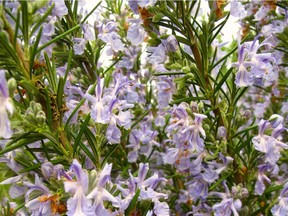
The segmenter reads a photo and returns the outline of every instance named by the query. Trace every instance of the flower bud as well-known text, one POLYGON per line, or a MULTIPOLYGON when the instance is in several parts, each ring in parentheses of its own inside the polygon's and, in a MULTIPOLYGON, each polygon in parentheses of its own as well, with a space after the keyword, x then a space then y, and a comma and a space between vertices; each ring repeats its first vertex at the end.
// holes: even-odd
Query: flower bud
POLYGON ((192 73, 187 73, 186 75, 190 80, 194 80, 195 78, 194 74, 192 73))
POLYGON ((186 73, 190 73, 190 69, 189 66, 184 66, 182 69, 183 72, 186 73))
POLYGON ((247 119, 247 120, 251 118, 252 114, 253 113, 249 110, 247 110, 243 113, 243 117, 247 119))
POLYGON ((204 130, 206 131, 210 131, 210 126, 208 124, 204 124, 203 127, 204 130))
POLYGON ((227 131, 225 127, 224 126, 220 126, 218 129, 217 134, 217 139, 226 138, 227 134, 227 131))
POLYGON ((65 171, 64 170, 64 166, 62 164, 58 164, 54 166, 53 171, 53 177, 58 178, 60 178, 61 174, 61 172, 65 171))
POLYGON ((41 167, 41 171, 44 177, 49 178, 51 178, 53 174, 53 164, 50 162, 46 162, 42 164, 41 167))
POLYGON ((249 196, 249 192, 247 188, 242 188, 241 190, 241 194, 242 198, 247 198, 249 196))
POLYGON ((236 209, 236 210, 240 210, 242 206, 242 204, 241 200, 238 199, 234 201, 234 205, 236 209))
POLYGON ((202 101, 199 103, 198 104, 198 110, 201 111, 204 107, 204 105, 202 101))
POLYGON ((237 114, 235 118, 236 122, 240 123, 242 119, 242 116, 239 114, 237 114))
POLYGON ((197 113, 198 111, 198 107, 196 102, 194 101, 193 100, 190 104, 191 109, 193 113, 197 113))
POLYGON ((35 114, 31 107, 29 107, 26 111, 26 113, 25 113, 27 117, 29 120, 33 120, 35 118, 35 114))
POLYGON ((35 113, 35 114, 39 112, 40 111, 42 111, 42 107, 40 103, 34 103, 33 105, 33 109, 35 113))
POLYGON ((10 96, 13 97, 14 95, 14 93, 17 87, 17 83, 15 79, 14 78, 10 78, 7 83, 8 88, 10 96))
POLYGON ((178 43, 174 35, 170 35, 166 40, 165 42, 166 42, 165 44, 167 52, 176 52, 178 48, 178 43))
POLYGON ((42 110, 38 112, 36 116, 36 119, 37 123, 41 124, 45 123, 46 119, 46 114, 45 116, 44 110, 43 112, 42 110))
POLYGON ((269 121, 273 128, 276 128, 278 125, 283 123, 284 118, 281 116, 277 114, 273 114, 269 119, 268 121, 269 121))

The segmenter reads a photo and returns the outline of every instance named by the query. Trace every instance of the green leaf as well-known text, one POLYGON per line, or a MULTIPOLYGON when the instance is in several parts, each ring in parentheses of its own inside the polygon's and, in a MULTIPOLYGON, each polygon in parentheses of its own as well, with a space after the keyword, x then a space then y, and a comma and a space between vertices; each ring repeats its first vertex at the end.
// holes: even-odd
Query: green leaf
POLYGON ((213 96, 215 96, 215 95, 222 87, 222 86, 229 76, 233 70, 233 68, 230 68, 225 74, 217 85, 216 81, 215 84, 216 86, 213 93, 213 96))
POLYGON ((218 65, 223 61, 227 59, 230 55, 238 49, 238 46, 235 46, 232 50, 223 57, 217 62, 209 68, 209 73, 218 65))
POLYGON ((57 105, 59 109, 61 108, 63 103, 64 89, 65 82, 63 77, 60 77, 59 79, 57 91, 57 105))
POLYGON ((35 95, 35 96, 39 94, 39 92, 38 88, 31 84, 31 82, 25 80, 21 80, 19 83, 20 86, 26 90, 29 94, 34 95, 35 95))
POLYGON ((46 7, 46 12, 42 15, 39 17, 38 21, 34 24, 32 29, 30 35, 34 35, 34 34, 39 28, 46 20, 46 18, 51 14, 53 7, 54 9, 54 4, 52 4, 52 6, 47 9, 46 7))
MULTIPOLYGON (((97 164, 98 166, 97 161, 97 157, 94 156, 91 152, 81 140, 80 139, 77 143, 77 145, 75 149, 76 152, 77 149, 76 148, 78 147, 84 151, 85 155, 89 157, 89 159, 93 162, 96 167, 98 167, 97 164)), ((76 134, 72 132, 71 133, 71 134, 74 139, 75 140, 76 140, 78 136, 76 138, 76 134)), ((74 148, 76 146, 73 146, 73 150, 74 148)), ((73 152, 73 156, 74 158, 74 154, 73 152)), ((76 144, 76 141, 75 142, 76 144)))
POLYGON ((226 179, 234 173, 232 172, 228 173, 223 175, 223 176, 210 186, 209 191, 211 191, 215 189, 221 182, 222 184, 222 181, 226 179))
MULTIPOLYGON (((17 40, 18 36, 18 32, 20 28, 22 32, 22 28, 20 26, 20 10, 18 10, 17 13, 17 17, 15 21, 15 28, 13 42, 13 47, 16 47, 17 40)), ((6 12, 9 10, 5 11, 7 10, 4 11, 6 12)))
POLYGON ((1 33, 0 31, 0 44, 7 53, 14 61, 16 64, 21 65, 22 65, 21 62, 20 62, 15 50, 14 49, 11 45, 7 37, 7 36, 3 30, 1 33))
POLYGON ((186 98, 179 99, 172 101, 172 104, 180 104, 182 102, 189 102, 194 101, 207 100, 207 98, 203 97, 190 97, 186 98))
POLYGON ((45 137, 36 133, 35 134, 33 137, 26 138, 26 137, 15 143, 14 142, 14 140, 12 140, 9 144, 12 143, 14 144, 8 146, 8 143, 7 146, 7 147, 0 152, 0 156, 2 156, 4 154, 9 152, 20 148, 26 145, 31 144, 35 142, 39 141, 45 138, 45 137))
POLYGON ((37 53, 44 49, 50 45, 56 42, 72 32, 80 28, 80 24, 77 25, 65 32, 57 36, 45 44, 43 45, 39 48, 38 47, 37 53))
POLYGON ((130 215, 130 213, 133 212, 131 211, 135 209, 138 201, 138 198, 140 194, 140 189, 137 189, 137 190, 127 209, 125 211, 125 215, 130 215))
POLYGON ((69 151, 68 153, 67 151, 55 137, 50 131, 44 129, 43 131, 43 129, 39 129, 38 132, 39 134, 43 135, 43 136, 51 141, 55 150, 59 152, 58 155, 63 155, 67 156, 69 155, 69 151))
POLYGON ((228 13, 225 19, 215 27, 211 30, 210 35, 212 37, 209 37, 208 42, 209 46, 219 34, 220 32, 223 28, 228 20, 228 19, 230 15, 230 13, 228 13), (217 30, 213 35, 213 30, 214 32, 217 28, 217 30))
POLYGON ((237 106, 236 105, 238 101, 246 91, 248 88, 249 87, 245 87, 243 88, 237 89, 237 93, 233 101, 233 106, 237 106))
POLYGON ((99 6, 102 2, 103 1, 100 1, 86 16, 83 20, 82 19, 81 25, 84 24, 89 17, 99 6))
POLYGON ((157 13, 153 16, 152 21, 153 22, 159 22, 162 18, 164 15, 161 13, 157 13))
POLYGON ((30 74, 30 80, 32 77, 32 72, 34 64, 34 62, 37 50, 42 34, 43 27, 41 27, 37 35, 35 43, 34 42, 33 46, 30 56, 29 68, 30 74))
POLYGON ((120 144, 114 144, 113 148, 111 149, 107 155, 106 155, 101 164, 101 168, 102 167, 104 166, 106 162, 111 156, 115 151, 120 144))
POLYGON ((26 46, 28 46, 29 42, 29 18, 28 5, 27 1, 20 1, 21 6, 22 18, 22 32, 24 40, 25 47, 26 46))
MULTIPOLYGON (((48 75, 47 78, 50 85, 53 90, 54 93, 58 92, 57 91, 57 78, 56 71, 54 65, 54 61, 52 61, 52 65, 51 66, 50 60, 46 52, 44 52, 44 56, 46 63, 48 75)), ((52 54, 52 59, 54 59, 54 57, 52 54)))
POLYGON ((90 114, 88 114, 81 126, 81 128, 75 140, 73 148, 73 157, 75 156, 76 152, 77 149, 83 134, 88 125, 91 118, 90 114))
MULTIPOLYGON (((86 127, 84 133, 85 137, 87 140, 88 144, 90 147, 94 155, 95 160, 100 158, 100 153, 97 148, 97 142, 95 136, 88 127, 86 127)), ((96 165, 95 166, 99 168, 99 166, 98 162, 94 164, 96 165)))
POLYGON ((153 76, 160 76, 167 75, 171 76, 176 75, 183 75, 186 73, 184 72, 162 72, 164 73, 161 72, 159 73, 154 73, 153 76))
POLYGON ((41 163, 40 163, 33 165, 29 165, 29 167, 27 167, 19 171, 19 173, 23 173, 27 172, 34 171, 39 168, 41 167, 41 163))
POLYGON ((243 133, 245 133, 251 130, 253 130, 259 127, 257 126, 259 125, 255 125, 251 126, 247 128, 245 128, 245 129, 238 132, 231 137, 234 138, 238 136, 243 133))

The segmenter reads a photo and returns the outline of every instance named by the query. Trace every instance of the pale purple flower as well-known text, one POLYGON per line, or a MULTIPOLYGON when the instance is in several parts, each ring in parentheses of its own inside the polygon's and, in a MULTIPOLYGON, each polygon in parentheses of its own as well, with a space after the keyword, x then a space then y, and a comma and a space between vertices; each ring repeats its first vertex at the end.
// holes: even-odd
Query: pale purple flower
POLYGON ((254 104, 254 115, 258 118, 263 118, 264 116, 265 111, 269 104, 265 101, 264 103, 258 103, 254 104))
POLYGON ((273 128, 275 128, 281 124, 283 124, 283 122, 284 118, 281 116, 277 114, 273 114, 268 120, 273 128))
POLYGON ((286 114, 284 113, 288 113, 288 102, 283 102, 282 105, 281 109, 281 113, 286 114))
POLYGON ((94 97, 87 92, 85 95, 85 96, 88 100, 92 102, 91 116, 94 120, 95 122, 105 124, 109 122, 108 109, 107 104, 106 106, 105 99, 103 102, 102 95, 103 89, 104 79, 99 79, 98 77, 98 82, 96 86, 95 93, 95 97, 94 97))
POLYGON ((88 175, 82 168, 78 161, 74 159, 72 164, 70 168, 76 178, 76 181, 65 181, 64 184, 65 192, 73 194, 73 197, 69 198, 67 202, 67 215, 70 216, 90 216, 95 215, 95 207, 92 206, 92 201, 88 198, 86 196, 88 192, 88 188, 89 184, 88 175))
POLYGON ((247 51, 246 50, 246 46, 244 45, 240 46, 239 44, 238 53, 238 62, 234 64, 237 68, 238 66, 238 72, 236 73, 236 77, 235 84, 239 87, 244 87, 251 86, 253 83, 253 75, 245 68, 251 65, 249 62, 245 62, 244 60, 246 56, 247 51))
POLYGON ((174 93, 175 88, 173 82, 174 81, 170 78, 162 77, 158 79, 160 80, 158 81, 157 82, 157 93, 158 108, 163 109, 167 107, 172 98, 172 94, 174 93))
POLYGON ((167 149, 166 153, 162 153, 163 161, 166 164, 174 164, 177 159, 177 157, 179 153, 180 149, 179 151, 179 148, 170 148, 168 149, 167 149))
POLYGON ((220 126, 218 129, 217 134, 217 139, 226 139, 227 135, 227 130, 224 126, 220 126))
POLYGON ((84 38, 74 38, 73 41, 74 43, 73 48, 75 55, 80 55, 84 53, 84 50, 86 46, 86 39, 84 38))
POLYGON ((260 195, 262 195, 264 192, 266 187, 265 183, 271 184, 271 180, 269 179, 265 173, 277 174, 278 172, 278 166, 274 164, 262 164, 258 166, 258 173, 257 180, 255 186, 255 194, 260 195))
POLYGON ((73 162, 70 168, 76 178, 76 181, 69 180, 64 182, 65 192, 69 193, 73 195, 73 197, 69 198, 67 202, 68 216, 90 216, 94 216, 102 213, 107 211, 104 206, 103 201, 110 201, 114 207, 118 207, 118 203, 117 199, 104 188, 107 183, 108 183, 110 179, 110 175, 112 167, 112 164, 106 164, 100 174, 99 178, 97 178, 97 184, 94 182, 90 182, 88 177, 88 173, 84 171, 80 165, 77 160, 73 160, 73 162), (89 186, 96 185, 91 191, 88 191, 89 186))
POLYGON ((9 194, 12 199, 14 199, 18 197, 22 196, 27 192, 27 188, 22 186, 21 187, 23 175, 16 175, 18 176, 11 177, 6 179, 0 183, 0 185, 12 184, 9 190, 9 194), (16 183, 20 183, 19 185, 16 183))
POLYGON ((56 17, 52 17, 48 23, 44 23, 43 25, 43 29, 42 34, 45 36, 51 36, 55 34, 55 28, 54 24, 57 20, 57 18, 56 17))
POLYGON ((132 44, 133 45, 138 46, 143 42, 145 34, 145 32, 143 28, 144 27, 141 27, 140 23, 132 23, 128 30, 127 34, 127 38, 132 44))
POLYGON ((250 86, 253 84, 259 85, 263 85, 263 80, 271 81, 275 80, 275 74, 273 64, 275 63, 275 59, 273 58, 271 53, 258 53, 260 48, 264 46, 269 47, 273 45, 268 42, 269 38, 265 39, 260 45, 258 40, 259 36, 258 34, 253 41, 246 42, 239 47, 238 52, 238 61, 239 62, 232 64, 238 68, 235 82, 238 87, 245 87, 250 86))
POLYGON ((93 31, 93 27, 89 24, 83 24, 82 29, 84 36, 85 40, 87 41, 91 41, 95 39, 95 36, 93 31))
POLYGON ((200 174, 193 176, 193 179, 189 182, 187 182, 187 185, 190 197, 194 200, 202 199, 206 199, 208 196, 208 191, 209 183, 204 180, 201 174, 200 174))
POLYGON ((131 128, 132 121, 131 123, 132 115, 128 109, 133 107, 134 105, 129 103, 125 100, 118 99, 122 90, 126 86, 132 83, 128 79, 120 74, 115 73, 114 78, 114 86, 108 87, 104 93, 103 90, 104 79, 98 78, 98 82, 96 86, 95 92, 95 96, 93 96, 88 93, 90 89, 90 87, 84 96, 92 103, 91 112, 91 116, 96 123, 106 124, 110 124, 107 129, 106 134, 108 140, 111 144, 120 143, 121 132, 118 126, 127 129, 131 128))
POLYGON ((73 48, 75 55, 82 55, 84 52, 86 45, 87 41, 90 41, 95 39, 95 37, 90 25, 88 24, 84 24, 82 27, 82 29, 84 37, 82 38, 73 38, 73 42, 74 42, 73 48))
POLYGON ((206 135, 204 130, 202 126, 202 122, 207 116, 202 114, 194 113, 195 117, 194 121, 192 122, 193 123, 181 132, 184 133, 187 131, 189 131, 190 132, 188 136, 189 136, 189 143, 191 146, 192 150, 197 150, 195 151, 200 152, 204 150, 204 140, 200 137, 200 133, 205 140, 206 136, 206 135))
POLYGON ((152 64, 156 64, 155 65, 159 64, 164 63, 165 59, 166 59, 165 48, 163 44, 161 42, 161 44, 157 46, 159 47, 149 47, 148 50, 149 53, 153 53, 148 57, 148 61, 152 64))
POLYGON ((105 40, 102 41, 106 42, 110 47, 111 45, 112 50, 116 52, 121 51, 125 50, 124 49, 124 45, 120 38, 120 37, 116 32, 112 32, 108 34, 107 33, 105 40))
POLYGON ((95 207, 92 207, 91 205, 92 201, 86 197, 82 191, 77 189, 73 197, 69 198, 67 202, 67 208, 68 210, 66 214, 68 215, 66 216, 95 216, 95 207))
POLYGON ((98 213, 104 212, 103 211, 104 207, 104 201, 110 201, 114 207, 119 207, 119 203, 117 199, 109 192, 105 189, 105 185, 110 182, 110 176, 112 168, 112 164, 106 164, 100 174, 96 187, 88 194, 87 198, 92 199, 94 199, 93 206, 95 206, 96 210, 96 215, 102 215, 98 213))
POLYGON ((155 212, 153 213, 157 215, 155 216, 169 216, 170 214, 170 212, 168 204, 165 202, 159 202, 158 200, 156 201, 155 202, 154 207, 153 211, 155 212))
POLYGON ((129 6, 134 13, 136 14, 140 13, 138 11, 138 4, 137 0, 128 0, 128 2, 129 6))
MULTIPOLYGON (((140 49, 137 45, 137 47, 133 46, 131 46, 129 47, 124 49, 125 54, 117 64, 117 67, 121 68, 125 68, 129 70, 133 69, 133 67, 135 63, 137 60, 139 54, 141 50, 140 49)), ((130 93, 134 93, 137 94, 134 89, 134 91, 130 93)), ((134 74, 130 76, 137 76, 136 74, 134 75, 134 74)))
POLYGON ((270 8, 268 6, 262 5, 254 15, 254 19, 255 21, 259 21, 264 19, 266 18, 268 13, 270 10, 270 8))
POLYGON ((158 133, 157 131, 153 131, 148 128, 148 125, 144 124, 146 125, 141 125, 139 129, 134 129, 130 132, 129 139, 129 145, 126 146, 126 148, 133 148, 131 149, 133 150, 128 153, 128 161, 130 162, 134 162, 138 159, 138 154, 142 154, 148 157, 152 151, 153 146, 159 146, 159 143, 155 141, 156 136, 157 138, 158 133))
MULTIPOLYGON (((149 164, 140 163, 139 166, 138 177, 135 177, 129 172, 130 177, 128 181, 125 182, 120 185, 118 183, 117 187, 122 193, 124 197, 124 203, 126 208, 129 206, 127 204, 131 201, 135 194, 139 188, 140 192, 139 198, 145 200, 150 200, 156 204, 158 202, 160 198, 165 198, 169 197, 167 195, 163 193, 159 193, 155 191, 156 186, 161 182, 167 180, 158 176, 158 173, 155 173, 150 177, 146 179, 149 169, 149 164), (124 187, 120 186, 123 184, 127 186, 124 187)), ((157 204, 159 206, 165 207, 165 209, 162 213, 166 215, 167 211, 169 211, 166 204, 157 204)), ((154 207, 154 211, 158 212, 159 216, 160 214, 161 213, 160 209, 156 208, 156 210, 154 207)), ((125 208, 122 207, 123 211, 125 208)))
POLYGON ((13 172, 17 173, 21 170, 25 168, 17 162, 16 162, 15 158, 17 153, 23 150, 17 149, 19 150, 16 150, 9 152, 5 154, 4 153, 4 157, 0 157, 0 162, 5 163, 7 167, 9 167, 13 172))
POLYGON ((257 136, 252 139, 252 143, 253 143, 256 150, 265 153, 265 161, 274 164, 279 160, 280 156, 280 150, 283 148, 287 149, 288 145, 285 144, 277 140, 277 138, 281 132, 285 130, 282 124, 274 123, 275 127, 277 124, 277 126, 273 131, 271 136, 267 135, 264 134, 265 130, 267 130, 271 126, 269 122, 270 121, 264 120, 262 119, 259 123, 259 132, 257 136))
POLYGON ((204 139, 206 136, 204 129, 202 127, 202 122, 207 116, 202 114, 196 113, 194 113, 194 120, 189 116, 188 115, 185 109, 189 106, 185 103, 181 103, 178 107, 174 108, 174 110, 172 114, 174 118, 171 118, 171 123, 167 128, 168 132, 173 134, 173 141, 178 148, 189 149, 193 150, 191 151, 202 152, 204 149, 204 140, 200 137, 200 133, 204 139))
POLYGON ((156 0, 137 0, 139 6, 142 7, 154 6, 154 4, 158 1, 156 0))
POLYGON ((280 196, 278 198, 278 204, 274 205, 272 209, 271 210, 271 214, 272 212, 273 216, 281 216, 288 215, 288 183, 286 183, 280 193, 280 196))
POLYGON ((116 126, 116 123, 114 119, 113 118, 110 122, 106 132, 106 136, 110 144, 115 144, 120 143, 121 133, 120 129, 116 126))
POLYGON ((52 194, 49 190, 43 183, 36 173, 35 178, 35 184, 33 184, 29 182, 24 182, 24 185, 30 189, 26 192, 25 197, 25 206, 27 207, 28 211, 32 213, 32 215, 39 215, 48 216, 52 214, 51 203, 52 202, 48 199, 44 199, 47 197, 47 198, 51 196, 52 196, 52 194), (28 199, 31 197, 29 197, 31 193, 36 190, 38 191, 42 194, 31 200, 28 199))
POLYGON ((6 139, 11 137, 12 133, 10 126, 10 122, 9 120, 7 110, 11 115, 13 112, 13 106, 11 101, 10 101, 8 89, 6 80, 5 76, 5 72, 4 70, 0 70, 0 105, 1 103, 0 110, 0 139, 1 137, 6 139))
POLYGON ((62 19, 63 16, 68 14, 68 10, 65 4, 65 1, 63 0, 51 0, 51 3, 54 3, 54 7, 52 11, 52 13, 54 16, 58 16, 60 20, 61 19, 62 19))
POLYGON ((217 196, 223 200, 219 203, 214 204, 212 208, 214 212, 215 216, 229 216, 233 213, 234 216, 239 216, 239 214, 240 213, 236 212, 242 208, 242 202, 238 199, 233 199, 231 195, 229 189, 226 184, 226 181, 225 181, 222 183, 225 189, 225 193, 216 192, 212 192, 209 194, 216 196, 217 196))
POLYGON ((178 42, 174 35, 170 35, 167 39, 163 41, 163 43, 166 49, 166 52, 175 52, 177 51, 179 47, 178 42))
POLYGON ((156 0, 129 0, 128 2, 131 9, 135 14, 138 14, 138 8, 139 6, 143 8, 143 7, 154 6, 154 4, 158 1, 156 0))
POLYGON ((234 216, 239 216, 239 215, 235 207, 234 201, 233 198, 225 198, 227 199, 223 199, 220 203, 216 203, 213 207, 212 206, 215 216, 230 216, 232 212, 234 216))
POLYGON ((53 175, 53 170, 54 172, 53 168, 53 164, 52 163, 48 161, 49 162, 42 163, 41 165, 41 169, 42 175, 46 178, 51 178, 53 175))
POLYGON ((212 214, 212 208, 210 206, 203 202, 201 202, 198 206, 194 206, 194 204, 192 207, 193 211, 188 213, 187 216, 193 215, 194 216, 211 216, 212 214))
POLYGON ((237 0, 232 0, 230 3, 230 12, 231 16, 237 17, 237 18, 241 19, 245 17, 246 15, 246 11, 244 7, 241 2, 240 2, 237 0))

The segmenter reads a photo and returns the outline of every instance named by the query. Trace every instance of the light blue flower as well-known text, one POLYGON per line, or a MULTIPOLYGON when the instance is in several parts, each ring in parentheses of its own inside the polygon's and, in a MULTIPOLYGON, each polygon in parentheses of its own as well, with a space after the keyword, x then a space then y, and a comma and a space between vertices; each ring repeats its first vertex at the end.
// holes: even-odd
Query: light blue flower
POLYGON ((88 192, 88 188, 89 184, 88 179, 88 175, 82 168, 78 161, 74 159, 70 169, 73 173, 76 178, 76 181, 65 181, 64 184, 65 192, 73 194, 73 197, 69 198, 67 202, 67 215, 70 216, 91 216, 95 215, 95 207, 92 206, 92 202, 89 198, 85 197, 88 192))
POLYGON ((271 214, 272 212, 273 216, 284 216, 288 215, 288 183, 286 183, 280 193, 280 196, 278 198, 278 204, 274 205, 272 209, 271 210, 271 214))
POLYGON ((52 0, 51 2, 55 4, 53 8, 52 13, 54 16, 58 16, 61 19, 63 16, 68 14, 68 10, 65 4, 65 1, 63 0, 52 0))
POLYGON ((10 126, 10 119, 9 121, 7 110, 11 115, 13 112, 13 106, 11 101, 10 101, 8 89, 6 80, 5 76, 5 72, 4 70, 0 70, 0 114, 0 137, 7 139, 11 137, 12 133, 10 126))
POLYGON ((132 23, 128 30, 127 34, 127 38, 133 45, 138 46, 143 42, 145 33, 144 29, 141 27, 140 23, 132 23))

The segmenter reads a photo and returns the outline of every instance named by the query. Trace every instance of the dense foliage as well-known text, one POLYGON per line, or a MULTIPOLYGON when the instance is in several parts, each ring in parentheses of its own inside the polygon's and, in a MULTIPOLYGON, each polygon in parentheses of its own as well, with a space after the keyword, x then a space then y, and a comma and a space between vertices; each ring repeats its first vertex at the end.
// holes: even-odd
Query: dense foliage
POLYGON ((66 215, 70 216, 137 215, 157 216, 176 215, 213 215, 217 216, 242 215, 288 215, 288 146, 287 141, 288 97, 288 5, 286 1, 267 0, 253 1, 218 0, 214 1, 131 0, 125 1, 119 0, 96 3, 92 1, 62 0, 2 0, 0 8, 0 215, 66 215), (239 32, 235 32, 233 40, 228 42, 224 28, 232 16, 241 27, 239 32))

